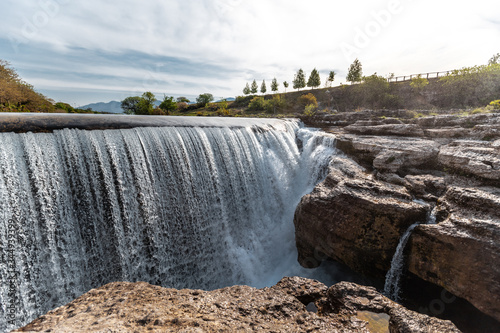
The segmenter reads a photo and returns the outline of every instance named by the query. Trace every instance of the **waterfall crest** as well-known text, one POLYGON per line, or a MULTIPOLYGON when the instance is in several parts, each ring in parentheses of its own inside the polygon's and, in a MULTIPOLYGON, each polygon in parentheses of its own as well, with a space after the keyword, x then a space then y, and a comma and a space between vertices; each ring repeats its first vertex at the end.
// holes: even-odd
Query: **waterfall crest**
POLYGON ((142 128, 102 131, 62 130, 49 133, 0 133, 0 234, 1 250, 0 330, 11 329, 25 324, 48 310, 66 303, 93 288, 114 281, 144 281, 166 287, 212 289, 235 284, 245 284, 261 287, 275 283, 284 275, 299 272, 294 241, 293 212, 300 198, 325 176, 330 157, 334 152, 334 138, 303 128, 296 121, 283 121, 283 129, 266 126, 207 128, 189 127, 142 128))

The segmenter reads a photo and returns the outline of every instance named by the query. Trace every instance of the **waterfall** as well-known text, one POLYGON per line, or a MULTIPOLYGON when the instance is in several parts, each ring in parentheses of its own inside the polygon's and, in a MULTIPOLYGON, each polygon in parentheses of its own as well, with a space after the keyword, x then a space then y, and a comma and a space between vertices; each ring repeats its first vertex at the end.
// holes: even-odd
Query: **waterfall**
MULTIPOLYGON (((403 272, 404 266, 404 258, 403 253, 406 245, 412 232, 416 226, 420 224, 419 222, 413 224, 408 228, 400 239, 394 255, 391 261, 391 266, 389 270, 386 274, 384 288, 384 294, 388 297, 397 302, 401 301, 399 295, 400 293, 400 280, 403 272)), ((436 205, 429 212, 427 218, 426 224, 436 224, 436 205)), ((422 204, 427 205, 426 202, 414 200, 417 202, 422 204)))
POLYGON ((391 266, 389 270, 386 275, 384 289, 384 294, 396 302, 400 302, 399 296, 400 280, 404 266, 404 258, 403 253, 407 242, 413 230, 420 223, 414 223, 408 228, 400 239, 394 255, 391 261, 391 266))
POLYGON ((70 301, 91 289, 113 281, 144 281, 165 287, 213 289, 236 284, 245 284, 258 287, 274 284, 284 275, 301 274, 305 271, 297 264, 293 223, 294 210, 301 197, 326 175, 328 163, 335 149, 333 137, 303 128, 295 121, 282 121, 283 128, 264 126, 206 128, 194 127, 173 127, 88 131, 64 129, 50 133, 0 133, 0 256, 0 332, 22 326, 47 311, 70 301))

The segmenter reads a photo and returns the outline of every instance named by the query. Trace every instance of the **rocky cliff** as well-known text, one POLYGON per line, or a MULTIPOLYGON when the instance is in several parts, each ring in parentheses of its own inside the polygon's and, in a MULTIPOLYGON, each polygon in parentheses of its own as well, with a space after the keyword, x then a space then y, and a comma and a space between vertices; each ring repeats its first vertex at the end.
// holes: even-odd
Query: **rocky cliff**
POLYGON ((142 282, 133 283, 117 282, 92 290, 66 305, 53 310, 14 332, 199 332, 244 332, 248 331, 273 332, 372 332, 376 329, 381 332, 461 332, 450 322, 437 319, 408 310, 376 292, 374 288, 360 286, 352 283, 342 282, 328 288, 315 280, 294 277, 282 279, 278 284, 270 288, 257 289, 246 286, 234 286, 211 291, 167 289, 142 282))
POLYGON ((418 222, 422 224, 415 228, 406 247, 405 268, 420 278, 442 287, 455 295, 466 299, 478 309, 500 322, 500 113, 494 113, 465 116, 457 114, 419 117, 408 111, 367 111, 321 116, 305 119, 306 123, 322 128, 337 135, 337 148, 346 155, 334 158, 327 177, 311 194, 305 196, 297 208, 295 216, 296 238, 300 262, 305 266, 316 266, 325 255, 363 273, 380 277, 386 273, 400 238, 409 225, 418 222))

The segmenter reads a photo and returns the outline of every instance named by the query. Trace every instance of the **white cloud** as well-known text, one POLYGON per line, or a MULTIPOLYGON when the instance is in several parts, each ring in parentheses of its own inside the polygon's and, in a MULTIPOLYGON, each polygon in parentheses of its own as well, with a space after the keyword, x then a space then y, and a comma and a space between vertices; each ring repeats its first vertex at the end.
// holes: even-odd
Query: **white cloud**
POLYGON ((398 75, 441 70, 484 63, 492 54, 499 52, 500 24, 497 14, 500 10, 500 3, 484 0, 466 3, 453 1, 409 0, 344 1, 320 0, 301 1, 297 0, 203 0, 191 2, 177 0, 121 1, 113 0, 103 1, 91 0, 79 2, 66 0, 7 0, 2 3, 3 22, 0 28, 0 39, 12 41, 10 50, 0 50, 0 58, 6 58, 41 85, 53 86, 57 80, 50 72, 56 71, 60 74, 61 90, 73 80, 98 89, 108 85, 122 89, 133 87, 139 81, 164 58, 179 58, 179 68, 187 72, 179 73, 173 68, 159 74, 167 93, 184 89, 186 94, 198 94, 197 89, 213 90, 216 95, 239 94, 245 83, 253 79, 270 81, 275 75, 280 82, 291 79, 298 68, 303 68, 307 74, 315 67, 323 71, 336 70, 339 74, 337 82, 341 81, 354 57, 358 57, 363 64, 365 74, 377 73, 383 75, 394 72, 398 75), (350 46, 352 52, 343 52, 341 46, 350 46), (220 70, 222 75, 215 75, 215 70, 220 70))

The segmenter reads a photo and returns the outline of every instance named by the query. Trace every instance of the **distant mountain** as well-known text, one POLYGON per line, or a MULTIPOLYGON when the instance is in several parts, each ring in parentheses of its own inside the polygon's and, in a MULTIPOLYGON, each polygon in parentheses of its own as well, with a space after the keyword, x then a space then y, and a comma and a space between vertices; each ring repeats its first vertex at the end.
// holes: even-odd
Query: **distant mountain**
POLYGON ((234 101, 235 101, 235 98, 231 97, 227 98, 226 98, 216 101, 217 102, 221 102, 222 100, 226 100, 227 102, 234 101))
POLYGON ((112 102, 104 103, 105 102, 94 103, 78 107, 80 109, 85 109, 90 108, 94 111, 100 112, 119 113, 123 113, 123 109, 121 107, 121 102, 115 101, 110 101, 112 102))

